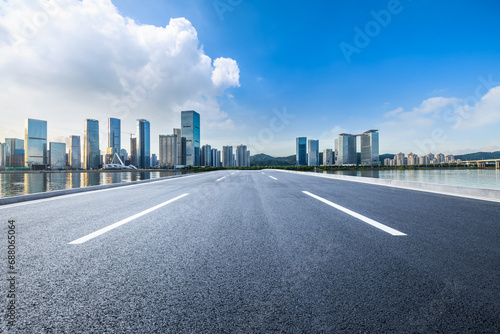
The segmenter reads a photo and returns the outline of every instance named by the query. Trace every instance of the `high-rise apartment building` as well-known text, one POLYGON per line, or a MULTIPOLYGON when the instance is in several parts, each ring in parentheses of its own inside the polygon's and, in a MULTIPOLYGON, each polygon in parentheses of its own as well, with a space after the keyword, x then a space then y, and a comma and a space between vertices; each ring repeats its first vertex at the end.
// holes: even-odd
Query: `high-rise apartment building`
POLYGON ((233 167, 234 165, 234 156, 232 151, 233 147, 231 146, 223 146, 223 151, 222 156, 223 162, 222 160, 223 166, 224 167, 233 167))
POLYGON ((349 134, 343 133, 339 135, 338 142, 338 160, 337 164, 340 165, 352 164, 357 165, 356 140, 356 136, 349 134))
POLYGON ((99 137, 99 125, 98 120, 90 119, 85 119, 84 136, 84 169, 98 169, 100 165, 99 137))
POLYGON ((178 150, 178 145, 177 134, 171 135, 159 135, 159 167, 171 167, 176 166, 178 159, 178 155, 177 148, 178 150))
POLYGON ((379 135, 378 130, 371 130, 364 132, 361 136, 361 165, 380 165, 379 154, 379 135))
POLYGON ((186 148, 185 152, 186 158, 186 165, 196 166, 200 166, 200 115, 196 111, 193 110, 181 111, 181 135, 186 138, 186 148))
POLYGON ((308 158, 308 165, 311 166, 318 166, 319 164, 319 140, 308 140, 308 150, 307 154, 308 158))
POLYGON ((338 163, 339 146, 339 142, 338 138, 334 140, 334 145, 333 162, 336 166, 338 163))
POLYGON ((246 167, 248 166, 247 159, 247 146, 245 145, 238 145, 236 148, 236 166, 239 167, 246 167))
POLYGON ((47 164, 47 121, 42 120, 30 119, 29 118, 25 120, 25 133, 24 148, 25 166, 31 169, 45 169, 47 164))
POLYGON ((81 167, 81 149, 80 136, 77 136, 73 135, 69 137, 69 155, 68 160, 70 168, 75 169, 80 169, 81 167))
POLYGON ((331 149, 324 149, 323 152, 323 166, 329 166, 333 165, 333 150, 331 149))
POLYGON ((151 167, 150 160, 150 122, 144 119, 138 119, 137 122, 137 136, 136 141, 137 161, 137 167, 140 168, 146 169, 151 167))
POLYGON ((137 138, 130 137, 130 157, 129 155, 130 160, 130 164, 134 166, 137 166, 137 138))
POLYGON ((219 163, 220 158, 220 154, 218 154, 219 151, 217 149, 213 148, 211 150, 211 166, 214 167, 219 167, 220 165, 220 161, 219 163))
POLYGON ((296 164, 297 166, 306 165, 308 164, 307 151, 307 137, 297 137, 296 140, 296 164))

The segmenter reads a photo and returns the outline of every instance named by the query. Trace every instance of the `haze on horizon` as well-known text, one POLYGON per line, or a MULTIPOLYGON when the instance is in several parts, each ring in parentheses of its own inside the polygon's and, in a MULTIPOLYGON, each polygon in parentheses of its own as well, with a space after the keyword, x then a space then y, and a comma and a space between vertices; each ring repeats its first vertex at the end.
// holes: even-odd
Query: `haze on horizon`
POLYGON ((1 108, 0 138, 24 138, 24 119, 31 118, 48 120, 49 141, 67 141, 70 135, 83 135, 84 118, 100 120, 101 149, 106 150, 107 117, 121 118, 122 146, 129 151, 129 133, 135 133, 136 118, 148 119, 151 124, 151 153, 158 153, 158 135, 172 133, 172 128, 180 126, 180 111, 194 109, 201 114, 201 142, 220 149, 224 145, 247 144, 252 154, 263 153, 275 156, 287 156, 295 153, 295 137, 302 136, 320 140, 320 150, 333 147, 334 140, 340 132, 359 133, 372 129, 380 130, 380 153, 413 152, 421 155, 430 151, 455 154, 500 150, 499 126, 500 122, 500 27, 498 2, 412 1, 319 1, 312 3, 293 1, 175 1, 88 0, 0 1, 0 102, 1 108), (280 123, 282 114, 290 116, 280 123))

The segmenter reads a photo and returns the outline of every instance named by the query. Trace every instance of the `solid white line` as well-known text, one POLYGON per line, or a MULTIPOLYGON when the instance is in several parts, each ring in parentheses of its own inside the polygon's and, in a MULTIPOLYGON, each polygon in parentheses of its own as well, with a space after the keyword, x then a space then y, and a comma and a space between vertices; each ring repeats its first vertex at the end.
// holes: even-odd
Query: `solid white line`
POLYGON ((406 234, 399 231, 377 222, 369 218, 357 213, 350 210, 339 205, 313 194, 306 191, 302 191, 303 193, 321 201, 337 209, 371 225, 390 234, 394 236, 405 236, 406 234))
POLYGON ((223 176, 225 177, 222 177, 216 180, 217 181, 219 181, 225 178, 227 176, 223 176))
POLYGON ((175 201, 188 195, 188 193, 183 194, 146 210, 132 216, 110 225, 80 238, 68 243, 69 244, 81 244, 85 242, 103 234, 109 231, 127 223, 142 216, 147 214, 175 201))
POLYGON ((271 178, 275 180, 279 180, 278 179, 272 176, 268 176, 271 178))

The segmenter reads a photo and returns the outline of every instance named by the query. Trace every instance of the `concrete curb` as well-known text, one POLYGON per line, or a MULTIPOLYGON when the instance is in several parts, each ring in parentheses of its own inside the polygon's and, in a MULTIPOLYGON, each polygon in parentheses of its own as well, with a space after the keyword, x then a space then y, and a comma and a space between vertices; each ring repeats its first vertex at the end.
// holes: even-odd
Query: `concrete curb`
POLYGON ((362 183, 377 185, 398 188, 427 192, 460 197, 495 202, 500 203, 500 190, 492 189, 470 187, 446 185, 408 181, 363 177, 329 174, 323 174, 311 172, 292 171, 277 169, 269 169, 269 171, 277 171, 319 177, 327 178, 346 181, 362 183))
POLYGON ((190 174, 175 175, 158 178, 128 182, 103 185, 90 186, 86 187, 68 189, 62 190, 58 190, 46 192, 24 195, 2 198, 0 200, 0 206, 35 200, 43 199, 71 194, 86 192, 105 189, 126 186, 134 185, 153 182, 165 180, 165 179, 181 177, 198 174, 196 173, 188 173, 190 174))

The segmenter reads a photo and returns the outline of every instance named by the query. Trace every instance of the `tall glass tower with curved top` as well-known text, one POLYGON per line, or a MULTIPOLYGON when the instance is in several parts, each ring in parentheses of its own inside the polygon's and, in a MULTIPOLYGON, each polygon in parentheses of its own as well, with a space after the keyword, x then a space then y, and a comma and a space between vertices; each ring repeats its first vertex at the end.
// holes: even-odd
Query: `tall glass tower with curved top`
POLYGON ((193 110, 186 111, 181 111, 181 136, 186 138, 186 148, 185 152, 186 158, 186 165, 196 166, 200 166, 200 114, 193 110))

